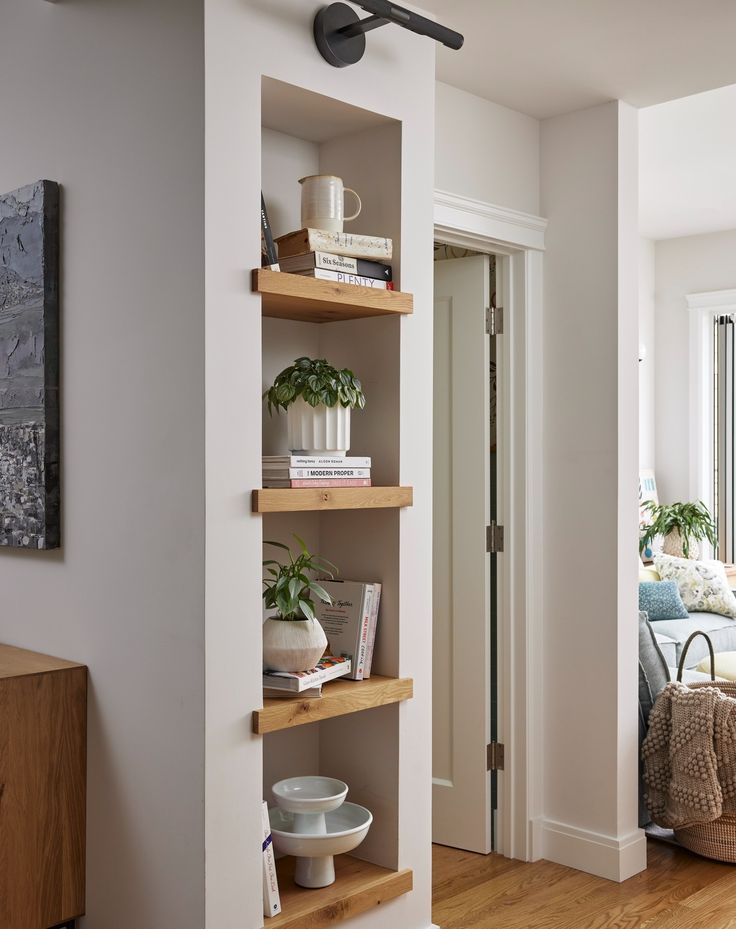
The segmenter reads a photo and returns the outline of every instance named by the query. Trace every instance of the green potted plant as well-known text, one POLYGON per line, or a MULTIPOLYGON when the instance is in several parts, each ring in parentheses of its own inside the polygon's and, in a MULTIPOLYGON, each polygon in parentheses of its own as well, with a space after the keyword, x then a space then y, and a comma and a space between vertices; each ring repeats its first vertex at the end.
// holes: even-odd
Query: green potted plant
POLYGON ((651 520, 643 529, 640 540, 640 550, 650 547, 656 537, 663 536, 663 552, 677 557, 696 559, 700 558, 702 549, 701 541, 705 539, 713 546, 717 545, 716 525, 708 509, 702 501, 685 503, 659 504, 651 500, 642 504, 651 520))
POLYGON ((276 612, 263 622, 263 659, 265 667, 272 670, 293 672, 309 670, 316 665, 327 647, 327 638, 315 615, 312 594, 331 604, 330 594, 313 578, 318 573, 333 579, 337 569, 335 565, 320 556, 311 554, 303 540, 294 533, 301 552, 295 557, 288 545, 270 540, 265 543, 288 552, 288 562, 281 562, 275 559, 266 559, 263 563, 269 576, 264 579, 263 599, 266 608, 276 612))
POLYGON ((349 369, 336 369, 325 360, 300 357, 290 366, 279 373, 270 388, 264 393, 270 414, 283 410, 287 412, 288 443, 290 451, 298 451, 310 455, 330 454, 344 456, 350 447, 350 414, 352 409, 364 409, 365 397, 360 382, 349 369))

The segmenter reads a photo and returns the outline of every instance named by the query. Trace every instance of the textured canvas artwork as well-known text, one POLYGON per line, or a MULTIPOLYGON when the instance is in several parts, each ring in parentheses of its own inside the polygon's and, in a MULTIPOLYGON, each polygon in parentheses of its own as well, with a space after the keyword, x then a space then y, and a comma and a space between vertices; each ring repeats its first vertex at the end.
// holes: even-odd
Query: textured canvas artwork
POLYGON ((53 182, 41 181, 0 196, 0 546, 31 549, 53 549, 60 545, 58 356, 59 352, 58 300, 59 286, 59 187, 53 182))

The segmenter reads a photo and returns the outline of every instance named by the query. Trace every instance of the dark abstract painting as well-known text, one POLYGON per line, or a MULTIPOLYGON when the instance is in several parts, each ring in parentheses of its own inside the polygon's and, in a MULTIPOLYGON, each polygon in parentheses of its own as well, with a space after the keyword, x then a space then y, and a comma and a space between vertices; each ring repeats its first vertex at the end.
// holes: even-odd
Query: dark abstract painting
POLYGON ((51 181, 41 181, 0 196, 0 547, 49 550, 60 546, 59 427, 58 383, 59 379, 59 186, 51 181))

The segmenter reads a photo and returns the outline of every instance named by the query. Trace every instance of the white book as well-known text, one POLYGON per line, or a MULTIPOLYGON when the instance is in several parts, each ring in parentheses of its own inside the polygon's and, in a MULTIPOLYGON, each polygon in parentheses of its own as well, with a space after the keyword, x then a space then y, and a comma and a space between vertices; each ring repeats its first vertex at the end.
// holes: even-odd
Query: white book
POLYGON ((267 803, 264 801, 262 805, 262 833, 263 885, 263 912, 265 917, 274 917, 281 912, 280 898, 271 830, 267 803))
POLYGON ((325 655, 314 669, 302 672, 285 672, 269 670, 264 670, 262 678, 263 687, 275 688, 296 693, 309 689, 341 676, 348 676, 351 672, 351 659, 338 655, 325 655))
POLYGON ((373 584, 374 592, 373 590, 372 608, 370 622, 368 642, 368 649, 365 663, 364 674, 364 679, 368 679, 371 673, 377 626, 382 586, 380 583, 373 584))
POLYGON ((351 478, 370 478, 370 468, 332 467, 298 468, 291 467, 289 468, 269 468, 264 470, 264 475, 269 479, 328 479, 351 478))
POLYGON ((305 228, 280 236, 275 240, 278 246, 279 260, 311 251, 324 252, 351 257, 384 260, 392 260, 392 238, 377 236, 370 236, 348 232, 334 232, 310 228, 305 228))
MULTIPOLYGON (((264 699, 293 699, 294 695, 293 691, 264 686, 263 689, 263 695, 264 699)), ((316 699, 321 697, 322 685, 318 684, 316 686, 300 691, 298 695, 300 700, 309 699, 316 699)))
POLYGON ((264 470, 273 469, 331 467, 371 468, 371 457, 343 456, 309 456, 297 454, 292 455, 270 456, 263 456, 262 465, 264 470))
POLYGON ((349 657, 352 662, 352 670, 346 677, 356 680, 363 680, 367 654, 373 591, 373 585, 368 583, 344 580, 320 580, 319 582, 331 596, 333 603, 329 604, 321 600, 316 603, 316 615, 327 637, 331 654, 349 657))
POLYGON ((347 272, 329 270, 320 268, 316 268, 311 271, 299 272, 300 276, 308 276, 317 279, 372 288, 385 290, 388 289, 388 282, 380 279, 363 276, 347 272))

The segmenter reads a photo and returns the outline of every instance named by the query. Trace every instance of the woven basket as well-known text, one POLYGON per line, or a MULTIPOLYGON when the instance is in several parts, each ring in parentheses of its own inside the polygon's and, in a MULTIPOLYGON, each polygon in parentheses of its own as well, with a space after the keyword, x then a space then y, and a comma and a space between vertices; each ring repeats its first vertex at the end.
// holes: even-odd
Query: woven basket
MULTIPOLYGON (((736 813, 726 813, 710 823, 702 823, 674 830, 675 837, 682 846, 702 856, 728 863, 736 863, 736 813)), ((710 654, 711 680, 687 685, 691 690, 706 687, 714 687, 729 698, 736 698, 736 682, 715 680, 715 659, 713 645, 708 635, 702 632, 695 632, 689 637, 684 646, 678 669, 677 681, 681 683, 687 649, 694 638, 701 634, 706 640, 710 654)))

